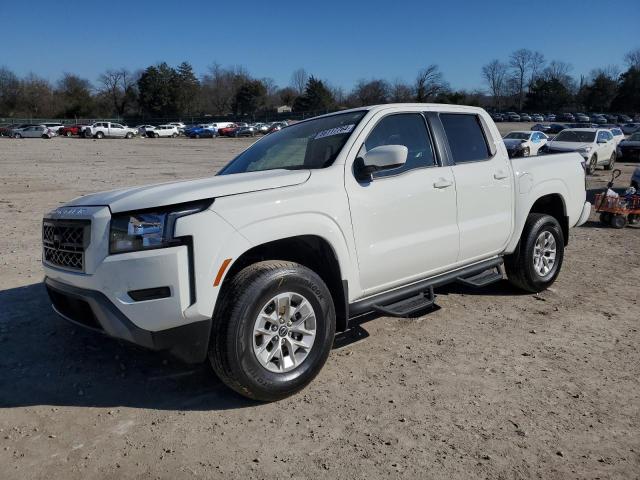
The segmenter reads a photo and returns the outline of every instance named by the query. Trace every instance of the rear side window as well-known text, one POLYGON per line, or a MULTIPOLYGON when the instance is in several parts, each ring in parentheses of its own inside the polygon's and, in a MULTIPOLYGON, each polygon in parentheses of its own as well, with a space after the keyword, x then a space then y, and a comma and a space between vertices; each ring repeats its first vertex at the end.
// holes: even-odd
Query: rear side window
POLYGON ((390 115, 382 119, 374 128, 369 135, 360 151, 360 155, 376 147, 388 145, 402 145, 407 147, 408 151, 407 161, 402 167, 377 172, 376 177, 392 176, 415 168, 430 167, 436 165, 435 156, 423 115, 416 113, 390 115))
POLYGON ((452 155, 455 163, 464 163, 480 161, 490 158, 490 151, 479 119, 477 115, 467 114, 443 114, 439 115, 445 131, 452 155))

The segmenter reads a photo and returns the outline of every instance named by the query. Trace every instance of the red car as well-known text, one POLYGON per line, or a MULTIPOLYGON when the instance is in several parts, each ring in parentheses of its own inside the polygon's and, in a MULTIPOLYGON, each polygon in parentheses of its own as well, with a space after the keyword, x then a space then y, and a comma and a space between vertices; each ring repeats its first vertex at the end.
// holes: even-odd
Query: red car
POLYGON ((219 136, 232 136, 233 132, 238 128, 238 125, 234 124, 218 129, 218 132, 219 136))
POLYGON ((65 126, 59 129, 58 134, 62 136, 68 136, 66 137, 76 136, 80 135, 80 133, 84 127, 88 126, 86 125, 71 125, 69 126, 65 126))

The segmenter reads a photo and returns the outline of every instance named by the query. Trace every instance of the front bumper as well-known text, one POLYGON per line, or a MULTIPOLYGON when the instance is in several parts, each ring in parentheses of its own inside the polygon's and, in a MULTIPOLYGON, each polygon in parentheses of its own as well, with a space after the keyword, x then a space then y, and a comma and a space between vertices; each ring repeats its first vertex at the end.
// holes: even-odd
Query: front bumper
POLYGON ((198 363, 206 360, 211 326, 211 319, 191 323, 176 327, 158 331, 150 331, 138 327, 101 292, 74 286, 45 277, 45 285, 54 309, 60 316, 73 323, 153 350, 166 350, 179 359, 188 363, 198 363))

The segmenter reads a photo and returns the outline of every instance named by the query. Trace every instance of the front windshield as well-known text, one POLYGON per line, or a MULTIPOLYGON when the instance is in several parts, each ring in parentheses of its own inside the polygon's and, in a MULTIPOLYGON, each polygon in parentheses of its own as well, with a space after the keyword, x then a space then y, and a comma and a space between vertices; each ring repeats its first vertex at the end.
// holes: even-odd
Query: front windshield
POLYGON ((520 132, 512 132, 503 138, 508 139, 513 139, 526 140, 530 137, 528 133, 520 132))
POLYGON ((595 141, 595 132, 586 131, 564 130, 557 135, 554 139, 554 141, 572 142, 583 143, 589 143, 595 141))
POLYGON ((322 117, 292 125, 270 134, 250 147, 229 163, 219 174, 220 175, 277 169, 318 169, 330 166, 338 155, 358 123, 367 114, 365 110, 322 117))
POLYGON ((640 142, 640 133, 633 133, 628 139, 628 141, 636 141, 640 142))

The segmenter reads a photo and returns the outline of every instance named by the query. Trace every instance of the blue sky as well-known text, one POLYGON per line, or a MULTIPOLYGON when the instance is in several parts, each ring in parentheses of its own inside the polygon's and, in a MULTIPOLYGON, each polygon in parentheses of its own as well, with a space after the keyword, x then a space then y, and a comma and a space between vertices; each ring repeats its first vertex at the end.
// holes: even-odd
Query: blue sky
POLYGON ((372 0, 357 2, 287 0, 199 1, 182 2, 178 0, 92 2, 0 1, 0 36, 3 40, 0 62, 21 76, 32 71, 55 82, 63 72, 75 72, 93 81, 104 69, 123 67, 135 70, 163 60, 174 66, 187 59, 201 75, 214 61, 224 65, 244 65, 255 77, 272 77, 280 87, 289 84, 291 72, 299 67, 348 90, 358 80, 376 77, 412 81, 420 68, 431 63, 438 64, 453 88, 483 88, 480 67, 494 58, 506 59, 511 51, 523 47, 541 51, 548 60, 555 59, 572 63, 574 75, 587 74, 592 68, 612 64, 623 65, 623 53, 640 46, 640 0, 558 0, 554 2, 469 0, 428 1, 410 0, 372 0))

